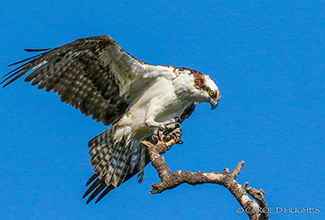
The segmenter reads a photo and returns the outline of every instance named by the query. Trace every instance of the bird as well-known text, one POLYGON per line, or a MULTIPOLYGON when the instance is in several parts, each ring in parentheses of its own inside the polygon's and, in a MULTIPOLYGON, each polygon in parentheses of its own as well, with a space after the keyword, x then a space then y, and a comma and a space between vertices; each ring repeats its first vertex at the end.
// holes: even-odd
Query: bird
POLYGON ((88 142, 90 162, 94 167, 94 173, 86 184, 90 186, 84 195, 84 198, 90 195, 87 204, 99 195, 95 203, 99 201, 108 193, 138 173, 138 182, 142 182, 144 174, 144 168, 150 161, 147 147, 140 142, 144 140, 154 140, 157 131, 173 130, 169 133, 180 132, 180 124, 193 113, 196 103, 211 103, 212 110, 216 108, 221 97, 219 89, 215 82, 208 76, 190 68, 176 67, 169 65, 153 65, 140 60, 127 53, 113 38, 107 35, 103 35, 77 39, 71 42, 55 48, 41 49, 24 49, 28 52, 39 52, 39 54, 9 65, 17 67, 2 77, 3 88, 7 86, 26 74, 25 81, 38 86, 38 89, 44 89, 48 92, 52 91, 58 94, 61 100, 79 110, 85 115, 110 127, 105 131, 92 139, 88 142))

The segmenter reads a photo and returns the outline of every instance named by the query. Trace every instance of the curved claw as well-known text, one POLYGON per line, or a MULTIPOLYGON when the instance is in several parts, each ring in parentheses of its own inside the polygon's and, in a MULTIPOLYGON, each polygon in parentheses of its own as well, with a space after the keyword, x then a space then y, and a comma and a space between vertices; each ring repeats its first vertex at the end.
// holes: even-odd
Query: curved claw
POLYGON ((181 127, 181 124, 177 122, 173 123, 167 124, 164 126, 164 130, 162 131, 169 131, 177 129, 181 127))
POLYGON ((166 125, 159 125, 158 129, 161 131, 165 131, 166 129, 166 125))
POLYGON ((175 122, 175 124, 176 128, 177 128, 181 127, 181 123, 177 122, 175 122))
POLYGON ((171 133, 172 135, 177 136, 177 135, 182 136, 183 132, 183 130, 179 128, 174 129, 171 133))
POLYGON ((176 117, 173 118, 175 122, 175 123, 179 123, 180 125, 181 119, 181 118, 176 116, 176 117))
POLYGON ((151 139, 156 142, 156 141, 160 140, 159 139, 158 135, 154 134, 151 136, 151 139))
POLYGON ((157 130, 157 132, 158 140, 163 141, 163 133, 159 130, 157 130))
POLYGON ((185 143, 181 140, 177 141, 179 142, 176 142, 176 144, 181 144, 185 143))

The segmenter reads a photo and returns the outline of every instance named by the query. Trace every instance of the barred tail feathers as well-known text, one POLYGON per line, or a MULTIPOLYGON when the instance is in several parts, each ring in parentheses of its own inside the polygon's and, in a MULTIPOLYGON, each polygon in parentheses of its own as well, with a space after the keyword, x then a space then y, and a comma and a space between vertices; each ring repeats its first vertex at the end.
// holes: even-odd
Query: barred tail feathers
MULTIPOLYGON (((87 200, 86 204, 90 203, 97 195, 99 195, 96 200, 95 204, 105 197, 111 190, 115 189, 116 188, 112 185, 106 185, 105 180, 103 179, 99 179, 99 174, 94 174, 88 181, 86 185, 90 187, 88 189, 85 193, 83 197, 84 198, 90 195, 87 200)), ((140 168, 140 164, 137 164, 129 173, 125 173, 126 175, 125 177, 121 177, 121 179, 124 179, 123 182, 126 182, 138 173, 138 178, 140 181, 143 177, 143 169, 141 172, 140 168)), ((145 161, 144 168, 150 161, 149 154, 147 148, 141 144, 142 148, 145 152, 145 161)))
POLYGON ((118 140, 115 140, 116 136, 119 136, 116 131, 116 129, 113 125, 113 127, 92 139, 87 145, 91 148, 88 155, 92 156, 91 163, 94 167, 94 173, 97 174, 99 179, 104 179, 107 186, 111 185, 115 188, 119 187, 125 180, 126 176, 130 173, 132 173, 136 170, 140 171, 138 177, 138 181, 142 183, 144 172, 144 168, 146 164, 146 151, 145 146, 141 145, 139 140, 133 140, 131 133, 125 133, 118 138, 118 140))

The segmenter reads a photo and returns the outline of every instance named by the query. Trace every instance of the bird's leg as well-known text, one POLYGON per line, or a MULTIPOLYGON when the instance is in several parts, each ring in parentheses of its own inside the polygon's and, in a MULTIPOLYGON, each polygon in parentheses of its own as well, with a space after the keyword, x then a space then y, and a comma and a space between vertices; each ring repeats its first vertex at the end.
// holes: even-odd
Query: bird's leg
POLYGON ((175 129, 181 127, 181 125, 180 121, 181 121, 179 117, 175 117, 170 120, 169 120, 162 124, 158 127, 161 131, 166 131, 175 129))
POLYGON ((175 125, 181 121, 179 117, 170 118, 169 120, 163 121, 156 122, 158 121, 156 121, 162 113, 162 109, 165 109, 170 103, 175 101, 176 100, 165 98, 164 99, 160 96, 157 96, 151 100, 147 107, 147 109, 145 117, 145 121, 144 121, 146 126, 151 127, 159 128, 162 130, 168 130, 170 127, 171 129, 178 126, 175 125))
POLYGON ((162 122, 157 122, 152 118, 154 117, 149 117, 151 118, 147 118, 145 122, 145 125, 149 127, 156 127, 160 129, 162 131, 169 130, 177 128, 181 126, 180 121, 181 121, 179 117, 175 117, 169 120, 162 122))

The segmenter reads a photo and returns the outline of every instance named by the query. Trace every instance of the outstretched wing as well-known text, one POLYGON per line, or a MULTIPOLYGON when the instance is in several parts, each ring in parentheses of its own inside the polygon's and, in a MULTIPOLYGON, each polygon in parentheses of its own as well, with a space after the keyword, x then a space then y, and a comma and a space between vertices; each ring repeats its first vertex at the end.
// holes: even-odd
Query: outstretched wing
MULTIPOLYGON (((96 203, 98 202, 112 190, 116 188, 112 185, 113 184, 107 185, 105 182, 105 178, 99 178, 99 173, 97 173, 92 176, 88 181, 86 185, 86 186, 90 185, 88 189, 85 193, 83 197, 84 198, 90 195, 86 202, 87 204, 93 200, 97 195, 99 195, 95 202, 96 203)), ((185 109, 182 114, 180 118, 181 119, 180 123, 183 123, 194 111, 196 106, 196 102, 191 102, 185 109)), ((132 171, 127 174, 124 180, 124 182, 125 182, 134 176, 140 171, 140 167, 135 167, 132 171)), ((146 147, 145 146, 146 151, 145 162, 145 167, 150 161, 149 153, 146 147)), ((152 144, 157 144, 152 140, 152 135, 145 139, 145 140, 154 143, 152 144)), ((172 132, 174 131, 170 131, 170 133, 172 132)))
MULTIPOLYGON (((127 109, 132 103, 149 85, 145 80, 149 81, 148 76, 155 75, 149 73, 156 73, 158 69, 167 68, 148 64, 133 57, 125 51, 116 43, 114 39, 105 35, 101 35, 103 36, 83 38, 53 49, 44 49, 49 51, 43 53, 10 65, 22 64, 21 65, 3 77, 7 77, 0 83, 5 83, 4 87, 8 85, 32 70, 34 70, 25 79, 25 81, 32 81, 32 85, 38 85, 38 88, 56 92, 60 97, 62 102, 65 102, 80 110, 85 116, 92 115, 93 119, 108 125, 117 121, 125 113, 127 109)), ((25 50, 32 52, 38 52, 43 50, 25 50)))

